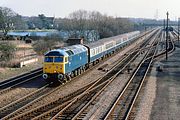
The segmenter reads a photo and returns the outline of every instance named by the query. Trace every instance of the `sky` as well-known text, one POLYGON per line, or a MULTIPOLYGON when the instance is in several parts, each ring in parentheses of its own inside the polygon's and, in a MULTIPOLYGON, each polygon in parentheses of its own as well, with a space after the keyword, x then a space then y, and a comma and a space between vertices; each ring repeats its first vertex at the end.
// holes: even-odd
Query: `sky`
POLYGON ((127 17, 144 18, 163 19, 167 16, 166 15, 167 10, 169 13, 169 17, 174 20, 176 20, 179 16, 180 18, 180 0, 0 0, 0 6, 2 7, 6 7, 10 8, 17 13, 24 16, 36 16, 39 14, 45 14, 45 16, 52 16, 64 18, 64 17, 68 17, 68 15, 74 11, 80 10, 94 11, 98 11, 103 14, 106 14, 110 16, 119 17, 127 17))

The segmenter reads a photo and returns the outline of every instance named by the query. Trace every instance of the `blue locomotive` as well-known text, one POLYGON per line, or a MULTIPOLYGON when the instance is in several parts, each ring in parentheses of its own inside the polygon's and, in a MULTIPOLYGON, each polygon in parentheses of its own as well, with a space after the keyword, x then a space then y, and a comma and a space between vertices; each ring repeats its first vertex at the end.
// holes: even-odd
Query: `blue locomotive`
POLYGON ((73 77, 78 75, 85 71, 89 66, 91 64, 96 64, 99 60, 104 58, 118 50, 123 47, 129 44, 139 36, 140 32, 139 31, 136 31, 132 32, 116 36, 99 40, 96 42, 85 45, 75 45, 53 50, 50 51, 45 54, 43 70, 43 77, 46 81, 51 82, 53 82, 58 81, 63 82, 72 78, 73 77))

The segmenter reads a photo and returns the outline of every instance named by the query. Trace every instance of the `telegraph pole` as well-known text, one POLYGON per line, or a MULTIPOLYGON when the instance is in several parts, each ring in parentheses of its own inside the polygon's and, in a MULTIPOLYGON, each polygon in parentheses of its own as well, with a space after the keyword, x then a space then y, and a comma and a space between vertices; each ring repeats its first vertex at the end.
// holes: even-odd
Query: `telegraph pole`
POLYGON ((163 38, 165 38, 165 34, 166 26, 166 20, 164 19, 163 27, 164 26, 163 38))
POLYGON ((180 18, 178 18, 178 44, 179 42, 179 24, 180 18))
POLYGON ((145 38, 146 40, 146 36, 147 32, 146 34, 147 30, 145 25, 145 38))
POLYGON ((168 52, 167 48, 168 42, 168 29, 169 31, 168 25, 168 21, 169 17, 168 19, 169 13, 167 11, 166 16, 167 14, 167 20, 166 33, 166 61, 168 58, 168 52))

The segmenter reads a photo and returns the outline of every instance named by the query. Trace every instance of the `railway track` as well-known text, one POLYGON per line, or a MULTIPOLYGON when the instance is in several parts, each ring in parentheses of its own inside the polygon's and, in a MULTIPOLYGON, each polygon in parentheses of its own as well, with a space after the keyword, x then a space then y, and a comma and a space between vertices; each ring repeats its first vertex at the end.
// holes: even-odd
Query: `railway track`
MULTIPOLYGON (((0 83, 1 88, 0 92, 1 96, 0 95, 1 101, 0 116, 0 118, 2 118, 1 115, 3 114, 2 110, 6 108, 7 106, 11 105, 16 102, 17 102, 23 98, 25 97, 23 96, 28 96, 26 95, 36 90, 34 89, 29 88, 24 91, 24 89, 25 87, 29 87, 27 86, 32 83, 32 84, 35 82, 33 81, 41 78, 42 70, 42 68, 40 68, 35 70, 34 70, 30 72, 17 76, 13 78, 11 78, 0 83), (22 91, 23 91, 25 92, 22 95, 18 94, 22 91), (11 97, 13 98, 10 98, 11 97)), ((39 88, 43 86, 44 86, 42 82, 41 84, 37 84, 34 86, 39 88)))
MULTIPOLYGON (((175 49, 175 45, 174 44, 173 39, 176 38, 176 34, 175 36, 174 32, 172 32, 172 35, 168 41, 168 45, 167 48, 168 54, 172 53, 175 49)), ((155 60, 165 55, 166 54, 166 50, 164 46, 164 49, 162 49, 157 53, 159 54, 156 54, 154 58, 155 60)), ((166 38, 161 38, 164 39, 164 41, 162 41, 165 46, 165 39, 166 38)))
MULTIPOLYGON (((115 101, 113 104, 113 105, 110 110, 106 113, 107 115, 103 118, 101 118, 106 120, 113 119, 119 119, 128 120, 135 119, 135 114, 133 108, 137 105, 135 105, 139 94, 144 82, 145 78, 152 63, 154 59, 157 55, 157 51, 159 43, 158 43, 155 49, 152 47, 154 49, 147 54, 154 54, 152 55, 147 55, 144 60, 139 67, 139 68, 135 73, 131 79, 131 81, 129 81, 125 88, 115 101), (150 56, 152 57, 147 57, 150 56)), ((168 51, 171 52, 172 52, 174 48, 173 46, 173 42, 171 41, 168 46, 168 51)))
MULTIPOLYGON (((64 98, 59 98, 58 99, 52 102, 53 101, 51 101, 44 106, 41 106, 29 112, 28 110, 28 112, 23 114, 16 117, 14 118, 17 119, 15 118, 20 119, 18 118, 23 119, 27 119, 29 115, 30 116, 35 116, 37 115, 34 115, 38 113, 34 111, 42 111, 42 109, 47 112, 49 110, 53 110, 52 112, 56 111, 58 109, 62 108, 61 106, 62 102, 59 102, 63 99, 64 99, 64 98), (58 106, 60 107, 57 108, 53 108, 57 106, 58 106), (46 109, 48 110, 45 110, 46 109)), ((93 91, 94 92, 98 90, 94 88, 95 86, 100 85, 100 86, 96 88, 98 88, 105 84, 103 79, 102 79, 98 81, 95 82, 97 83, 93 83, 93 87, 91 84, 91 87, 88 87, 89 92, 92 90, 89 88, 93 88, 92 92, 93 91)), ((70 101, 76 98, 73 98, 78 96, 77 93, 79 92, 75 92, 75 93, 72 94, 77 96, 74 96, 70 95, 68 96, 72 96, 70 98, 69 97, 66 96, 65 98, 68 98, 69 98, 69 99, 65 101, 70 101)), ((80 93, 81 96, 84 92, 84 96, 85 94, 83 89, 82 93, 80 93)), ((86 95, 88 93, 87 91, 86 95)))
POLYGON ((13 85, 13 84, 10 86, 6 88, 1 90, 0 93, 1 95, 11 91, 12 90, 25 83, 36 79, 41 77, 43 75, 39 74, 37 75, 36 75, 32 77, 26 79, 20 82, 17 82, 17 83, 13 85))
MULTIPOLYGON (((98 93, 96 96, 96 98, 93 98, 87 105, 86 103, 86 107, 85 105, 75 116, 72 117, 74 118, 69 118, 74 120, 79 119, 83 119, 87 113, 87 111, 91 111, 89 110, 93 108, 92 103, 93 104, 97 103, 95 102, 100 100, 98 100, 99 98, 98 99, 99 95, 98 93), (92 107, 88 107, 91 106, 92 106, 92 107)), ((119 77, 121 75, 117 74, 117 76, 115 75, 113 79, 115 82, 115 79, 119 77)), ((53 118, 55 119, 60 118, 58 116, 58 115, 53 118)), ((133 62, 129 63, 132 64, 132 63, 133 62)), ((100 119, 102 119, 101 116, 100 119)), ((94 114, 96 114, 95 112, 94 114)), ((93 116, 93 114, 91 115, 93 116)), ((91 118, 93 119, 93 117, 91 118)))
MULTIPOLYGON (((14 113, 18 111, 17 109, 20 108, 25 105, 27 108, 28 104, 30 106, 32 105, 28 103, 35 102, 37 99, 36 100, 37 96, 40 98, 40 96, 46 96, 48 92, 49 95, 50 92, 45 91, 47 90, 43 90, 38 96, 37 92, 35 95, 33 92, 32 96, 34 96, 36 97, 33 97, 29 98, 28 100, 26 95, 25 97, 18 101, 16 101, 9 105, 4 107, 1 109, 0 110, 4 111, 2 112, 0 112, 1 113, 3 113, 1 117, 0 115, 0 117, 9 118, 11 118, 13 115, 11 114, 9 114, 13 112, 14 113), (9 115, 7 114, 12 115, 11 117, 5 117, 5 116, 9 115), (15 104, 18 102, 19 102, 19 104, 15 104), (22 100, 24 99, 25 101, 22 100), (44 94, 41 94, 42 93, 44 94)), ((74 95, 72 99, 72 96, 71 98, 71 100, 66 100, 67 102, 63 103, 66 105, 69 101, 74 100, 74 96, 75 97, 74 95)), ((94 92, 99 88, 103 86, 105 83, 103 83, 94 91, 93 91, 95 88, 91 90, 94 92)), ((14 118, 22 118, 21 116, 17 116, 14 118)), ((35 111, 36 110, 32 110, 31 112, 35 111)), ((29 95, 27 96, 31 96, 31 95, 29 95)), ((51 101, 50 105, 52 103, 51 101)), ((39 107, 44 107, 42 106, 41 106, 39 107)), ((16 115, 18 114, 13 114, 16 115)), ((99 82, 98 84, 100 84, 99 82)), ((71 96, 73 95, 71 95, 69 95, 71 96)), ((76 96, 78 96, 77 94, 76 96)), ((55 109, 54 107, 53 109, 55 109)), ((46 111, 45 109, 44 111, 46 111)))
MULTIPOLYGON (((59 86, 59 87, 52 90, 52 91, 45 93, 47 94, 42 94, 42 96, 36 99, 35 99, 30 102, 29 101, 27 102, 23 102, 28 104, 19 105, 18 104, 20 104, 22 101, 27 99, 27 97, 32 96, 36 96, 36 95, 38 92, 38 90, 29 95, 26 96, 6 106, 0 109, 1 110, 3 110, 3 115, 0 116, 1 117, 5 117, 2 119, 8 119, 12 117, 16 116, 21 113, 25 111, 35 104, 39 102, 42 99, 46 97, 50 94, 58 90, 61 86, 59 86), (18 105, 19 107, 18 108, 20 109, 15 108, 17 109, 13 109, 14 104, 17 104, 16 106, 18 105), (23 106, 24 105, 26 106, 23 106), (8 110, 9 109, 11 110, 8 110)), ((97 66, 92 67, 92 68, 87 71, 89 71, 95 67, 97 66)), ((75 76, 74 80, 76 78, 75 76)))
MULTIPOLYGON (((74 98, 74 100, 69 104, 67 105, 66 103, 66 107, 62 110, 59 113, 59 114, 64 112, 62 111, 68 107, 69 107, 69 109, 65 111, 71 110, 69 111, 72 111, 67 113, 74 113, 75 111, 75 110, 71 108, 77 108, 77 106, 78 105, 73 103, 78 102, 80 106, 82 105, 81 102, 83 101, 79 102, 80 100, 84 100, 86 101, 88 100, 87 96, 92 97, 96 94, 98 93, 96 92, 100 90, 97 89, 99 89, 103 90, 101 89, 106 88, 108 82, 109 84, 112 82, 109 82, 109 79, 112 79, 113 74, 117 74, 115 73, 119 74, 121 71, 122 70, 118 70, 121 68, 125 68, 125 66, 123 67, 124 66, 119 66, 119 69, 117 67, 116 70, 110 72, 108 76, 107 74, 103 79, 100 79, 104 81, 104 82, 100 84, 101 83, 96 83, 94 86, 99 86, 97 87, 93 87, 92 85, 92 87, 87 90, 83 95, 83 93, 79 96, 77 97, 79 98, 74 98), (72 107, 74 104, 76 107, 72 107), (93 90, 95 91, 90 91, 93 90), (94 89, 91 89, 92 88, 94 89)), ((50 118, 61 109, 63 108, 60 107, 58 107, 53 109, 49 111, 48 111, 43 114, 39 116, 35 117, 35 119, 43 119, 48 118, 48 119, 50 118)), ((63 118, 65 118, 65 120, 67 116, 68 118, 67 119, 68 119, 72 119, 68 117, 71 117, 69 115, 71 114, 66 114, 66 117, 65 116, 63 113, 63 118)), ((128 61, 130 62, 133 59, 132 57, 132 55, 130 58, 132 58, 131 60, 125 60, 128 61)), ((126 63, 123 64, 127 65, 127 61, 126 63)), ((28 114, 24 115, 25 116, 28 114)), ((101 93, 100 91, 99 93, 101 93)))
MULTIPOLYGON (((18 118, 18 119, 29 119, 38 115, 40 115, 48 109, 49 109, 53 108, 62 103, 66 104, 67 103, 70 101, 71 101, 72 98, 80 94, 86 89, 93 84, 95 83, 93 82, 84 87, 72 93, 67 95, 68 96, 62 97, 61 97, 56 100, 50 105, 46 103, 46 105, 40 106, 36 107, 38 108, 33 108, 32 110, 25 112, 22 111, 28 108, 30 104, 25 107, 20 111, 20 110, 14 112, 14 114, 11 114, 3 118, 4 119, 9 119, 13 117, 16 117, 12 119, 14 119, 18 118), (26 115, 26 117, 24 118, 24 115, 26 115)), ((56 90, 59 89, 58 87, 56 90)))
MULTIPOLYGON (((135 100, 134 98, 133 104, 132 104, 130 109, 128 113, 127 112, 126 120, 133 119, 135 119, 135 111, 136 113, 135 107, 136 107, 138 103, 136 103, 136 101, 138 98, 138 93, 135 100)), ((176 36, 172 33, 174 35, 171 35, 170 39, 168 41, 168 48, 167 49, 169 54, 173 52, 175 49, 174 43, 173 40, 176 36)), ((153 54, 155 55, 152 57, 150 62, 151 62, 155 59, 157 59, 157 55, 153 54)), ((165 54, 166 51, 162 52, 165 54)), ((157 45, 156 52, 158 47, 157 45)), ((159 55, 162 56, 162 54, 159 55)), ((139 90, 138 92, 140 92, 139 90)))
MULTIPOLYGON (((60 106, 50 110, 43 114, 33 119, 48 119, 52 117, 52 116, 57 114, 59 110, 62 114, 63 112, 63 116, 62 120, 63 118, 66 119, 71 119, 73 113, 74 114, 79 111, 76 110, 77 106, 79 110, 80 108, 78 107, 83 107, 83 105, 86 105, 88 101, 92 99, 90 98, 93 98, 96 94, 100 94, 101 93, 104 88, 106 88, 107 85, 111 83, 110 79, 112 79, 112 75, 115 74, 119 73, 122 71, 118 68, 124 68, 126 67, 125 61, 124 64, 118 67, 116 66, 115 70, 110 72, 106 75, 100 79, 85 91, 78 96, 72 99, 71 97, 72 100, 69 104, 63 105, 67 107, 61 108, 60 106), (100 90, 101 92, 99 92, 100 90)), ((130 57, 130 58, 134 59, 131 57, 130 57)), ((136 52, 135 54, 137 54, 136 52)))
POLYGON ((38 77, 41 75, 42 75, 42 68, 38 68, 38 69, 32 71, 18 76, 5 80, 1 82, 0 83, 0 94, 4 93, 4 92, 9 90, 7 89, 9 89, 13 87, 17 86, 28 81, 38 77))
MULTIPOLYGON (((112 105, 113 105, 106 114, 106 115, 103 119, 107 120, 114 119, 118 119, 120 120, 127 119, 134 104, 138 95, 139 94, 149 69, 154 57, 155 56, 157 47, 152 47, 146 54, 144 57, 144 58, 140 63, 138 67, 127 84, 126 85, 123 90, 115 100, 112 105), (153 57, 148 57, 151 56, 153 57), (148 58, 150 59, 147 59, 148 58)), ((157 45, 158 47, 158 44, 157 45)))
MULTIPOLYGON (((22 111, 26 110, 27 109, 32 106, 34 106, 31 104, 37 103, 39 101, 53 92, 57 91, 61 86, 59 86, 59 87, 53 90, 52 91, 45 94, 40 97, 39 98, 32 101, 24 106, 20 107, 17 108, 20 108, 16 110, 16 109, 10 111, 14 111, 12 113, 8 115, 8 113, 6 113, 6 118, 4 115, 4 119, 8 118, 8 119, 15 116, 16 115, 22 113, 22 111)), ((14 106, 12 105, 17 103, 15 102, 21 102, 19 101, 23 99, 27 99, 26 96, 24 97, 20 99, 20 100, 16 101, 9 105, 2 108, 2 109, 6 109, 6 107, 8 107, 11 106, 9 107, 14 106)), ((35 97, 35 94, 38 92, 34 92, 32 93, 35 97)), ((88 71, 94 68, 95 67, 97 66, 95 66, 90 69, 88 71)), ((28 98, 30 96, 28 95, 27 95, 28 98)), ((31 94, 29 95, 32 96, 31 94)))
POLYGON ((14 111, 15 111, 19 108, 27 104, 35 99, 36 99, 41 96, 52 90, 53 88, 50 87, 49 88, 50 84, 48 84, 31 93, 11 103, 1 108, 0 109, 0 118, 2 118, 7 115, 13 112, 14 111))
MULTIPOLYGON (((20 113, 24 110, 30 106, 32 106, 32 104, 36 103, 42 99, 43 98, 47 96, 53 92, 54 92, 60 88, 62 86, 59 86, 59 87, 55 89, 50 92, 47 92, 45 95, 43 91, 42 93, 41 96, 42 94, 42 96, 37 99, 33 99, 36 97, 30 98, 28 97, 37 96, 38 93, 39 94, 39 91, 43 90, 43 88, 46 88, 44 87, 43 87, 36 91, 16 101, 15 101, 12 103, 0 109, 0 118, 4 117, 4 119, 8 118, 8 119, 20 113), (16 106, 18 107, 13 107, 16 106)), ((88 70, 94 69, 92 68, 88 70)), ((39 97, 40 95, 38 95, 39 97)))

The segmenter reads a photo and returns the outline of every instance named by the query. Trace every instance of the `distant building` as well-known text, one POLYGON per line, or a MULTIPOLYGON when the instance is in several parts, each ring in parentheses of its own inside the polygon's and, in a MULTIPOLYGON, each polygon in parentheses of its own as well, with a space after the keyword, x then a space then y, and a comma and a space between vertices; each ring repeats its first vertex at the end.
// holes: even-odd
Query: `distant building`
POLYGON ((75 38, 69 38, 67 41, 68 46, 73 45, 79 44, 83 44, 84 38, 79 38, 81 39, 75 38))

